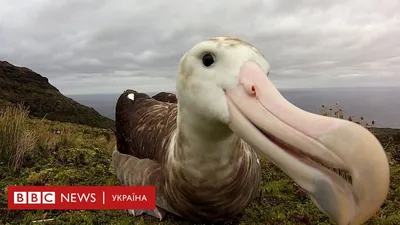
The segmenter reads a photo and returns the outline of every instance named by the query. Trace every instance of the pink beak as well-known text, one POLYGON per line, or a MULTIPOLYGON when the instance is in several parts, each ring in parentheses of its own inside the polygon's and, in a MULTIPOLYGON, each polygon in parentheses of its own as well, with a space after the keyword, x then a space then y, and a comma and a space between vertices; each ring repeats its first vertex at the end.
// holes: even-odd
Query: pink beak
POLYGON ((308 192, 309 196, 322 212, 339 224, 360 224, 366 221, 376 213, 387 196, 389 185, 389 169, 388 160, 381 145, 374 135, 361 126, 349 121, 317 115, 302 110, 285 100, 256 63, 248 61, 241 68, 239 77, 240 81, 238 86, 226 91, 231 118, 229 128, 254 148, 260 155, 265 156, 295 181, 299 185, 308 192), (321 163, 326 166, 343 169, 352 175, 352 185, 338 175, 320 164, 321 163))

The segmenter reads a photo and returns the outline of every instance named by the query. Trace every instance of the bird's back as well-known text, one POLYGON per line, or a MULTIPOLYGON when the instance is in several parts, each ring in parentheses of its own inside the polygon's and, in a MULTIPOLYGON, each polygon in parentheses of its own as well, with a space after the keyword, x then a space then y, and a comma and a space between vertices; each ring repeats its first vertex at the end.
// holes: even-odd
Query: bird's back
POLYGON ((176 95, 172 93, 165 92, 161 92, 153 96, 152 97, 152 98, 157 100, 159 101, 173 103, 177 103, 178 100, 177 99, 176 95))
POLYGON ((132 155, 140 159, 146 158, 153 159, 160 163, 171 137, 176 128, 177 105, 172 103, 163 102, 153 99, 146 94, 137 92, 133 90, 127 90, 121 94, 117 102, 115 114, 116 122, 116 130, 117 148, 120 153, 132 155))

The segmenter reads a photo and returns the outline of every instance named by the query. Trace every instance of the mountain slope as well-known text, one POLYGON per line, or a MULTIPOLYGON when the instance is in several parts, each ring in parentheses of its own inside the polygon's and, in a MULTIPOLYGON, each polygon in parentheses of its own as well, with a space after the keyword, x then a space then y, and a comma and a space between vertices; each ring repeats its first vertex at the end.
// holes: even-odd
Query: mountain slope
POLYGON ((112 120, 101 115, 94 109, 83 105, 61 94, 58 89, 53 86, 49 83, 48 79, 27 68, 14 66, 6 61, 0 61, 0 107, 5 105, 22 103, 24 105, 29 107, 30 115, 36 117, 63 122, 82 124, 95 127, 106 128, 113 127, 114 122, 112 120))

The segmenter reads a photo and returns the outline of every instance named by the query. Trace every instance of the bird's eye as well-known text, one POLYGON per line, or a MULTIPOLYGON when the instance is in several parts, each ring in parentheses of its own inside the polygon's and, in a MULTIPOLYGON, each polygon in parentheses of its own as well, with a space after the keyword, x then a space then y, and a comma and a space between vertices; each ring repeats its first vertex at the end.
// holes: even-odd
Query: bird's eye
POLYGON ((208 53, 204 55, 202 59, 202 62, 205 67, 210 67, 214 62, 214 57, 210 54, 208 53))

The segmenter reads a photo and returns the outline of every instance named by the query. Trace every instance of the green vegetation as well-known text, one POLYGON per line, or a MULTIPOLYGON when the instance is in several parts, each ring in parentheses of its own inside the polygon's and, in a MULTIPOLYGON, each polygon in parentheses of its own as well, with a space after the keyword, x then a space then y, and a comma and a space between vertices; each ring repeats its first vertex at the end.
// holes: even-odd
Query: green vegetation
POLYGON ((24 158, 25 154, 33 150, 35 143, 35 136, 33 132, 28 129, 28 125, 29 120, 27 111, 20 106, 16 107, 6 107, 0 114, 0 161, 9 169, 18 169, 21 165, 24 158))
MULTIPOLYGON (((37 211, 7 211, 7 185, 120 185, 110 166, 111 155, 116 141, 113 132, 109 130, 68 123, 37 119, 28 119, 24 108, 10 109, 3 111, 0 121, 0 145, 7 145, 5 149, 9 148, 13 154, 4 154, 4 150, 0 150, 3 154, 0 165, 0 224, 29 224, 33 221, 51 219, 44 224, 159 224, 189 224, 185 220, 169 215, 162 223, 151 217, 132 217, 122 210, 88 211, 77 210, 73 211, 41 210, 37 211), (24 160, 16 157, 15 142, 10 141, 2 142, 3 137, 17 138, 16 133, 21 130, 32 133, 34 144, 33 149, 27 148, 23 149, 24 160), (11 160, 18 163, 11 166, 6 163, 11 160), (15 120, 20 122, 12 121, 13 115, 15 120)), ((243 213, 224 224, 332 224, 332 222, 317 209, 308 197, 306 193, 282 172, 266 160, 262 160, 263 167, 262 184, 259 195, 243 213)), ((390 161, 391 175, 390 191, 387 199, 378 213, 366 224, 400 224, 400 171, 400 131, 391 129, 381 129, 375 128, 374 133, 382 143, 390 161)), ((25 135, 18 132, 20 138, 25 135)))

